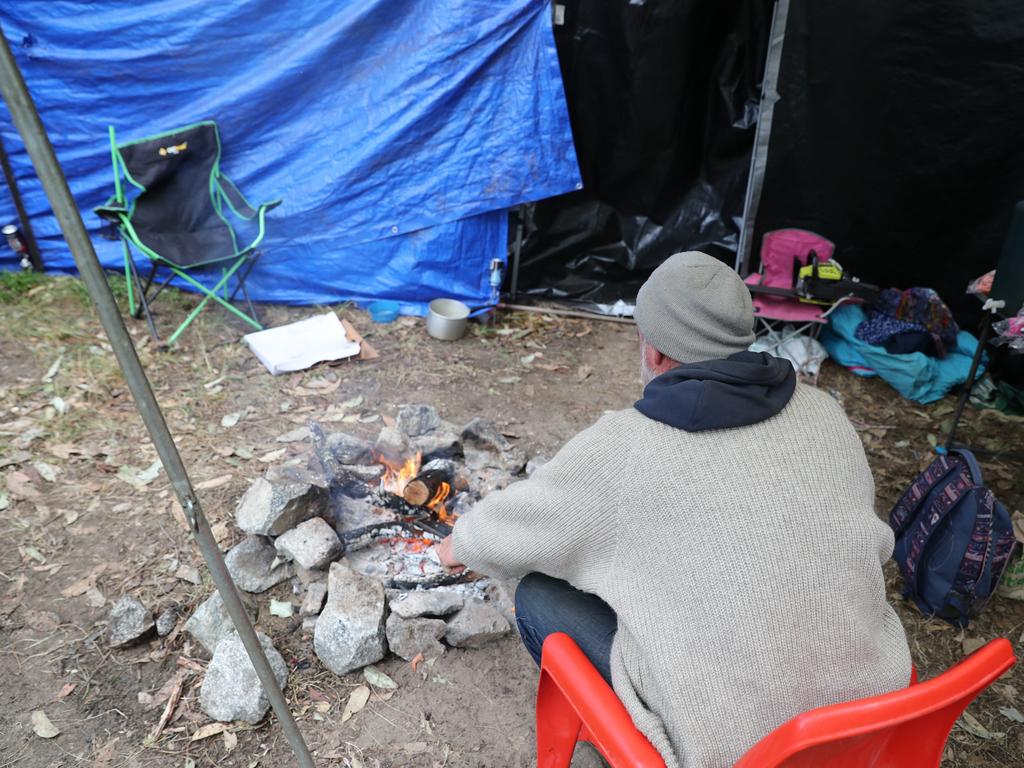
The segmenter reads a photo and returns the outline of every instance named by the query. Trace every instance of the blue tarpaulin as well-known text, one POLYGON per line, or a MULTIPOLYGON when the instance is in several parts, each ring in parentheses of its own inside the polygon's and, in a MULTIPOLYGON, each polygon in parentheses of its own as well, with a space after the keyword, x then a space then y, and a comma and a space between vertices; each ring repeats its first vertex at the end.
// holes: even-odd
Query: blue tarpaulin
MULTIPOLYGON (((209 118, 219 122, 223 145, 222 168, 254 202, 283 198, 283 204, 269 215, 264 255, 247 283, 255 300, 302 304, 385 298, 401 300, 408 311, 437 296, 451 296, 475 305, 487 301, 489 262, 506 255, 507 208, 581 187, 546 0, 407 0, 403 2, 314 0, 301 3, 259 0, 213 3, 203 0, 68 2, 21 0, 0 9, 0 18, 105 267, 122 266, 121 246, 100 236, 101 223, 91 211, 113 193, 107 125, 114 125, 122 142, 209 118)), ((48 269, 71 271, 74 265, 7 111, 0 109, 0 127, 48 269)), ((16 220, 9 196, 0 187, 0 223, 16 220)), ((13 253, 2 253, 0 268, 15 268, 13 253)))

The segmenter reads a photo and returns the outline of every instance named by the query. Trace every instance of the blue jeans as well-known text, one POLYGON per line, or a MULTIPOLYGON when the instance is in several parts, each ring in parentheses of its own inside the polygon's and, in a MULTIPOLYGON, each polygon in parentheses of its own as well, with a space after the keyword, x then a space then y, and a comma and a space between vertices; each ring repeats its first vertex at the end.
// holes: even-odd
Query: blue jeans
POLYGON ((572 638, 606 681, 611 685, 610 659, 611 647, 617 628, 617 615, 600 597, 578 590, 565 581, 539 573, 530 573, 521 580, 515 595, 517 625, 525 645, 537 664, 540 664, 543 640, 551 633, 563 632, 572 638))

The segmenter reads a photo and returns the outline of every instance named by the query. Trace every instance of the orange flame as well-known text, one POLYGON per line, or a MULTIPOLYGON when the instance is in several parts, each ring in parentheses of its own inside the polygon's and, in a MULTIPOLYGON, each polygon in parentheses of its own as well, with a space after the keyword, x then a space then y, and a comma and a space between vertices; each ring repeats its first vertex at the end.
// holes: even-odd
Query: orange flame
POLYGON ((435 512, 442 523, 454 522, 454 518, 447 511, 444 502, 449 496, 451 488, 447 482, 441 482, 433 497, 429 500, 425 506, 435 512))
POLYGON ((421 451, 414 454, 401 463, 394 462, 379 454, 378 459, 385 467, 385 471, 380 480, 380 489, 401 496, 407 484, 416 477, 420 470, 422 457, 421 451))
MULTIPOLYGON (((422 462, 422 452, 417 452, 400 462, 392 460, 382 454, 377 454, 377 460, 385 466, 385 471, 380 480, 380 489, 402 497, 407 485, 419 474, 422 462)), ((444 503, 452 493, 450 483, 442 482, 433 496, 424 506, 434 512, 439 520, 452 525, 458 516, 447 511, 444 503)))

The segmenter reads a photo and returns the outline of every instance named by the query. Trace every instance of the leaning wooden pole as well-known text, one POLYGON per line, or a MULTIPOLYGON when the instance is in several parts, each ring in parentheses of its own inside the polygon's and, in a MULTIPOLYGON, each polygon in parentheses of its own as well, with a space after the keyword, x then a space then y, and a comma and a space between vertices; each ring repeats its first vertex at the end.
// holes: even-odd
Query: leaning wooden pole
POLYGON ((192 486, 183 462, 168 428, 119 311, 56 156, 3 31, 0 26, 0 92, 10 111, 15 126, 22 138, 76 263, 77 268, 94 304, 142 418, 187 519, 192 533, 230 616, 301 768, 314 768, 314 763, 247 615, 192 486))

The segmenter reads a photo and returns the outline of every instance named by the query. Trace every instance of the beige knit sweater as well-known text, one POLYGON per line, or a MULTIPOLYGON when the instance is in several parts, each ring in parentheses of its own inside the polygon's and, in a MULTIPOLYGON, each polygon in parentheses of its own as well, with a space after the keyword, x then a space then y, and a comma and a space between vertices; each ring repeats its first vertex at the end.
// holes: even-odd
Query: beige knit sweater
POLYGON ((632 409, 608 414, 574 438, 531 478, 487 497, 456 523, 454 534, 455 555, 473 570, 505 579, 538 570, 602 597, 618 614, 618 630, 610 658, 614 688, 637 724, 673 768, 717 768, 732 765, 751 745, 792 716, 815 707, 899 689, 910 682, 911 659, 901 622, 886 601, 882 565, 892 554, 893 533, 875 514, 873 481, 860 441, 837 403, 826 394, 801 384, 780 414, 750 427, 689 433, 652 420, 632 409))

